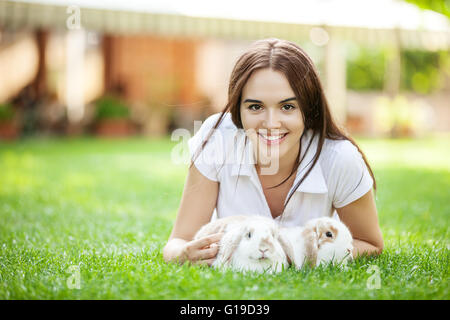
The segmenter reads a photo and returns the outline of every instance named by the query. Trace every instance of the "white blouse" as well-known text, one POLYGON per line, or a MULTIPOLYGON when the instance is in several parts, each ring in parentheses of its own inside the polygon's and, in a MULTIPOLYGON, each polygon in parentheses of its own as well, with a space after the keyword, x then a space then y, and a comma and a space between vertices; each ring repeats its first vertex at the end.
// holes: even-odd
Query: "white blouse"
MULTIPOLYGON (((308 219, 326 216, 339 219, 334 208, 341 208, 363 196, 372 188, 373 181, 361 155, 355 146, 349 140, 335 140, 325 139, 321 153, 317 162, 309 174, 299 186, 290 200, 283 214, 274 219, 282 226, 303 226, 308 219)), ((211 220, 234 215, 260 215, 272 218, 272 216, 254 165, 253 147, 249 138, 244 145, 245 133, 243 129, 238 129, 232 121, 231 114, 227 112, 219 126, 194 162, 196 167, 206 178, 220 183, 217 203, 211 220)), ((188 142, 191 159, 195 155, 201 145, 220 116, 219 112, 207 118, 198 131, 188 142)), ((318 137, 315 136, 309 149, 298 169, 295 180, 288 195, 302 176, 308 170, 317 148, 318 137)), ((302 142, 302 158, 313 133, 310 129, 304 136, 302 142)))

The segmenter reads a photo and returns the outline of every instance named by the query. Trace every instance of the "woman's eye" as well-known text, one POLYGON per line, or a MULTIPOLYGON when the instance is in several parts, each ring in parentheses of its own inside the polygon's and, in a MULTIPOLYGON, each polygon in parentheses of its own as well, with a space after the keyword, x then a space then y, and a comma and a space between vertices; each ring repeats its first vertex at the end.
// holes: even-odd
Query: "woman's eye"
POLYGON ((290 104, 286 104, 285 106, 284 104, 282 108, 287 111, 289 111, 295 109, 295 106, 294 106, 290 104))
POLYGON ((325 235, 330 238, 332 238, 332 236, 333 236, 331 232, 328 231, 328 233, 327 231, 325 235))
POLYGON ((253 104, 251 105, 247 108, 253 111, 257 111, 261 109, 261 106, 256 104, 253 104))

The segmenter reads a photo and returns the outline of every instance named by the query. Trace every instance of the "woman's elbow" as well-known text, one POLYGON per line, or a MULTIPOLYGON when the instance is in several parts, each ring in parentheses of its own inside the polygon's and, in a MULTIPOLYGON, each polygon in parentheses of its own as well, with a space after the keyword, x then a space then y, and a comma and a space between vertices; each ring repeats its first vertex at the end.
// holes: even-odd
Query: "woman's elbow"
POLYGON ((167 249, 167 242, 166 245, 163 247, 162 252, 163 260, 167 263, 171 261, 170 256, 167 249))
POLYGON ((354 251, 353 253, 354 257, 363 256, 363 255, 372 256, 376 256, 380 255, 383 251, 384 247, 384 245, 382 241, 378 242, 370 242, 362 240, 356 239, 354 239, 354 251))
POLYGON ((368 243, 372 246, 372 250, 371 250, 373 255, 377 256, 381 254, 383 254, 382 253, 384 249, 384 241, 382 236, 380 234, 379 236, 371 241, 368 241, 368 243))
POLYGON ((382 253, 384 249, 384 244, 382 241, 382 243, 376 246, 376 255, 378 255, 382 254, 382 253))
POLYGON ((162 251, 163 260, 167 263, 176 262, 178 254, 175 252, 172 244, 168 242, 165 246, 162 251))
POLYGON ((179 258, 182 253, 184 245, 187 241, 182 239, 173 238, 169 238, 168 242, 166 244, 162 250, 163 260, 167 263, 172 262, 176 262, 180 259, 179 258))
POLYGON ((371 253, 371 254, 375 256, 381 255, 384 249, 384 244, 382 240, 380 242, 373 244, 372 243, 373 249, 371 253))

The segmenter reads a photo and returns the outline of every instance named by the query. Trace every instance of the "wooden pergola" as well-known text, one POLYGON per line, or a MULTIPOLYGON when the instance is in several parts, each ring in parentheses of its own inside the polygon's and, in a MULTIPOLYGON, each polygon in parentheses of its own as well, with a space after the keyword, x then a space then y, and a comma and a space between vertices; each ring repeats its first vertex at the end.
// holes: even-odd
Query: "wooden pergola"
MULTIPOLYGON (((294 41, 310 38, 311 29, 315 27, 322 27, 334 38, 341 40, 349 40, 368 45, 379 45, 395 43, 400 43, 403 48, 446 49, 450 48, 450 23, 441 14, 427 12, 430 20, 434 14, 436 19, 441 20, 438 28, 431 28, 424 24, 406 28, 401 25, 395 26, 384 24, 377 26, 364 26, 352 24, 340 25, 317 20, 317 23, 302 22, 300 18, 298 22, 282 22, 284 17, 274 17, 273 21, 225 18, 219 16, 212 11, 210 16, 192 16, 174 12, 166 13, 155 11, 151 12, 145 2, 141 2, 140 7, 126 5, 133 0, 124 1, 120 9, 112 9, 104 2, 99 2, 98 7, 85 5, 96 1, 74 1, 68 2, 55 0, 39 1, 17 1, 7 0, 0 2, 0 27, 7 29, 31 28, 36 29, 68 29, 67 22, 69 15, 74 13, 73 8, 78 7, 81 11, 80 22, 84 29, 105 33, 124 34, 156 34, 166 36, 189 37, 206 37, 240 39, 259 39, 268 35, 294 41)), ((167 7, 170 8, 170 1, 163 1, 168 3, 167 7)), ((404 3, 407 7, 413 5, 404 3)))

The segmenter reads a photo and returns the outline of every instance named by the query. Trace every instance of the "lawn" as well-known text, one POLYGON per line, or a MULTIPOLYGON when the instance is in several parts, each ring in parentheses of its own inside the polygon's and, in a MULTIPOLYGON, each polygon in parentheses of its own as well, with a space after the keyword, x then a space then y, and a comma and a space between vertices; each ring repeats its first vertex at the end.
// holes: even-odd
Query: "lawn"
POLYGON ((229 272, 223 273, 207 267, 167 264, 163 261, 161 251, 170 233, 176 214, 187 170, 187 166, 174 164, 171 160, 171 153, 176 143, 166 139, 97 140, 88 138, 64 139, 29 139, 14 143, 0 143, 0 299, 449 299, 450 138, 445 137, 416 140, 358 140, 373 167, 378 185, 376 200, 385 243, 385 251, 376 258, 361 258, 352 262, 346 270, 327 267, 297 271, 289 269, 278 275, 247 275, 229 272))

